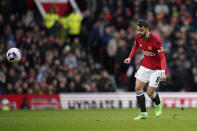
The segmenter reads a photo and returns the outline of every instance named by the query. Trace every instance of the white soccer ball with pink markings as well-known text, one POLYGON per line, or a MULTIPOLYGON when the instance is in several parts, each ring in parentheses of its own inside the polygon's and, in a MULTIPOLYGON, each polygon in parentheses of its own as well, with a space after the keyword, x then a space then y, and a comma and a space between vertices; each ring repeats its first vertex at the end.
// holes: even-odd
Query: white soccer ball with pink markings
POLYGON ((10 48, 7 52, 6 56, 8 61, 12 63, 17 63, 21 61, 22 54, 20 50, 17 48, 10 48))

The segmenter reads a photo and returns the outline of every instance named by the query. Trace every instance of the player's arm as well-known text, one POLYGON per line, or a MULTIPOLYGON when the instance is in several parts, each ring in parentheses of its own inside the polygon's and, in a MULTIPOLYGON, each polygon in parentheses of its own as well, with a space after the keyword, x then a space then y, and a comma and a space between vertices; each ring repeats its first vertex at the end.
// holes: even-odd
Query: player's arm
POLYGON ((166 76, 165 72, 166 68, 166 60, 164 52, 162 45, 161 47, 158 51, 157 49, 158 53, 161 63, 162 76, 161 81, 165 81, 167 77, 166 76))
POLYGON ((128 58, 124 60, 125 65, 126 64, 130 64, 133 57, 136 53, 139 47, 137 43, 136 42, 135 40, 134 46, 133 46, 129 56, 128 58))

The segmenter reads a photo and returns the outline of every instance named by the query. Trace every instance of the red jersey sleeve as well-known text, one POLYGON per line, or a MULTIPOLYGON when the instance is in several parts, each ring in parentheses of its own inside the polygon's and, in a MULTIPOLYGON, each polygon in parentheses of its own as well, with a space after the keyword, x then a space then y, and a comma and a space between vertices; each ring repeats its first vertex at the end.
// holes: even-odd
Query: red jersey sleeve
POLYGON ((160 39, 158 45, 157 50, 161 63, 161 70, 165 72, 166 66, 166 59, 164 53, 164 49, 163 49, 161 40, 160 39))
POLYGON ((137 37, 135 37, 135 42, 130 53, 129 57, 131 60, 136 53, 139 47, 138 43, 137 42, 137 37))
POLYGON ((161 70, 165 72, 166 66, 166 59, 164 53, 164 51, 157 54, 159 55, 161 62, 161 70))

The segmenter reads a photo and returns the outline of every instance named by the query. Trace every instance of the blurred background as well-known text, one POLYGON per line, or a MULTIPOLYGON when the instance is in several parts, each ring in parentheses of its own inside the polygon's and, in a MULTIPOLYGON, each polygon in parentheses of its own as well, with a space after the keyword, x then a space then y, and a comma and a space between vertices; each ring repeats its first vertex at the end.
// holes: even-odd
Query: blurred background
POLYGON ((134 91, 135 81, 134 75, 139 66, 143 56, 139 51, 133 60, 131 65, 124 65, 123 60, 128 57, 134 42, 136 23, 138 19, 145 19, 149 21, 150 25, 150 30, 161 37, 167 61, 167 67, 166 71, 168 77, 167 81, 160 84, 158 91, 163 92, 192 92, 197 91, 197 4, 197 0, 0 0, 0 94, 48 94, 85 92, 89 93, 96 92, 130 92, 134 91), (6 59, 6 51, 12 47, 17 47, 23 52, 22 61, 17 64, 8 63, 6 59))

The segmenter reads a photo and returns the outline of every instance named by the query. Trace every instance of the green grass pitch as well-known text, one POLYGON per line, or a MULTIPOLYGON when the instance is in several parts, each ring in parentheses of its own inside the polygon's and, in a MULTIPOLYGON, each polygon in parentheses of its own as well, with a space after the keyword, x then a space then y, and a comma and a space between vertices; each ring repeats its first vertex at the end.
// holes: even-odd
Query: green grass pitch
POLYGON ((197 109, 193 108, 194 109, 187 109, 181 110, 180 108, 176 108, 172 109, 173 108, 164 109, 162 117, 156 118, 154 114, 155 113, 153 108, 148 108, 149 119, 143 120, 132 120, 139 113, 139 109, 108 109, 74 110, 26 110, 10 111, 6 112, 0 111, 0 131, 197 131, 197 109))

